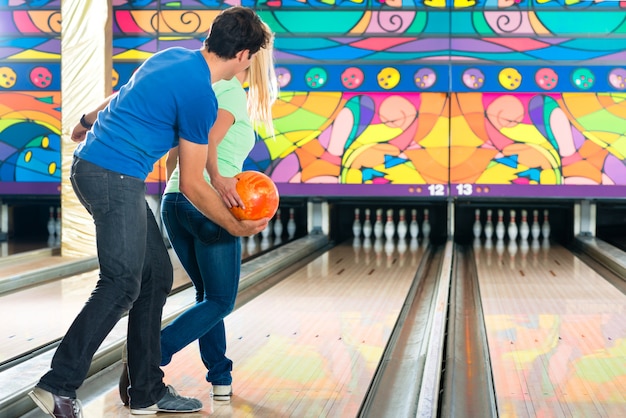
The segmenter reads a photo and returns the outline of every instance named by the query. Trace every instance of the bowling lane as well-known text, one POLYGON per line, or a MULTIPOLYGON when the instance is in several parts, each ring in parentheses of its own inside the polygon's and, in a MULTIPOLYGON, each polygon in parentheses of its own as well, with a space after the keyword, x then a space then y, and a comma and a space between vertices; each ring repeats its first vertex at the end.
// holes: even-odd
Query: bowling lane
MULTIPOLYGON (((166 381, 186 395, 199 397, 206 407, 195 416, 260 416, 267 417, 290 416, 356 416, 367 391, 423 255, 424 248, 416 245, 398 247, 375 242, 356 247, 349 242, 332 249, 296 270, 274 286, 236 309, 226 320, 229 355, 234 362, 234 395, 230 403, 212 402, 209 385, 204 380, 205 370, 199 358, 196 344, 192 344, 175 356, 173 362, 164 368, 166 381)), ((85 416, 126 416, 127 410, 119 401, 116 383, 109 379, 98 397, 83 399, 85 416)))
POLYGON ((626 403, 626 296, 568 250, 558 245, 541 245, 522 241, 522 244, 479 246, 474 247, 499 415, 503 417, 563 417, 567 416, 604 417, 624 416, 626 403))

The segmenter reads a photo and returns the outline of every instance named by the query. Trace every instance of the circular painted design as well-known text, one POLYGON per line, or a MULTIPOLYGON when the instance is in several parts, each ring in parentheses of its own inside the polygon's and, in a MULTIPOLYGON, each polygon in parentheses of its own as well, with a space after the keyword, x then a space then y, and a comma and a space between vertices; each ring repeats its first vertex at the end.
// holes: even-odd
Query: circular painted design
POLYGON ((41 88, 45 88, 49 87, 52 81, 52 74, 48 68, 41 66, 33 68, 30 73, 30 80, 32 84, 36 87, 41 88))
POLYGON ((325 85, 327 81, 327 74, 326 70, 320 67, 314 67, 309 69, 305 75, 305 79, 307 86, 314 89, 319 88, 325 85))
POLYGON ((507 67, 500 71, 499 76, 498 74, 498 79, 502 87, 508 90, 514 90, 518 88, 521 84, 522 76, 517 69, 511 67, 507 67))
POLYGON ((611 86, 618 90, 626 90, 626 69, 622 68, 615 68, 609 72, 609 76, 608 79, 611 86))
POLYGON ((594 86, 595 82, 595 77, 593 73, 589 69, 585 68, 580 68, 573 71, 572 76, 572 82, 574 86, 582 90, 588 90, 594 86))
POLYGON ((462 80, 465 86, 471 89, 476 90, 482 88, 485 82, 485 77, 482 71, 476 68, 471 68, 464 71, 462 76, 462 80))
POLYGON ((277 67, 276 69, 275 67, 275 72, 277 79, 278 85, 282 88, 286 87, 290 82, 292 77, 290 70, 284 67, 277 67))
POLYGON ((541 88, 545 90, 551 90, 555 88, 558 83, 558 75, 553 69, 549 68, 541 68, 536 72, 535 77, 535 81, 537 85, 541 88))
POLYGON ((430 68, 420 68, 414 75, 414 80, 417 87, 423 89, 427 89, 433 86, 436 81, 437 76, 434 70, 430 68))
POLYGON ((12 68, 8 67, 0 67, 0 87, 5 88, 10 88, 15 85, 17 80, 17 76, 15 72, 12 68))
POLYGON ((350 67, 345 69, 341 76, 341 81, 343 86, 348 89, 355 89, 359 87, 363 84, 364 78, 364 74, 362 70, 356 67, 350 67))
POLYGON ((397 86, 400 80, 400 75, 399 71, 395 68, 391 67, 384 68, 378 73, 377 78, 379 86, 384 89, 392 89, 397 86))

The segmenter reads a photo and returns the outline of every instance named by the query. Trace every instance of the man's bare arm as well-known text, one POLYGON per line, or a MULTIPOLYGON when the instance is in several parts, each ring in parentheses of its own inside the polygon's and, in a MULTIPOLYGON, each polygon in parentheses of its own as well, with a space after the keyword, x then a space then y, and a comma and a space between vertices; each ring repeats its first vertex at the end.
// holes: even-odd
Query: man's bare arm
POLYGON ((239 221, 233 216, 213 187, 206 182, 203 174, 206 163, 208 146, 191 142, 181 138, 179 142, 179 189, 195 207, 208 218, 224 228, 234 236, 250 236, 258 233, 266 227, 269 219, 265 218, 260 220, 254 221, 249 220, 239 221))

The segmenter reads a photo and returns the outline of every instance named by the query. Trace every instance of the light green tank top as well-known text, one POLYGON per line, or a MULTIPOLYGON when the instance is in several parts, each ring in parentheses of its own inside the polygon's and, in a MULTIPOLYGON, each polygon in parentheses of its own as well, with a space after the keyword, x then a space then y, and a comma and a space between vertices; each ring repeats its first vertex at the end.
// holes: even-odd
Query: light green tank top
MULTIPOLYGON (((218 170, 222 176, 232 177, 241 172, 244 161, 254 146, 255 140, 255 134, 247 112, 247 95, 238 79, 234 77, 230 80, 222 80, 212 85, 218 100, 218 107, 229 112, 234 116, 235 120, 218 146, 217 152, 218 170)), ((164 193, 172 193, 179 192, 179 169, 177 165, 168 182, 164 193)), ((205 179, 210 182, 209 176, 205 169, 205 179)))

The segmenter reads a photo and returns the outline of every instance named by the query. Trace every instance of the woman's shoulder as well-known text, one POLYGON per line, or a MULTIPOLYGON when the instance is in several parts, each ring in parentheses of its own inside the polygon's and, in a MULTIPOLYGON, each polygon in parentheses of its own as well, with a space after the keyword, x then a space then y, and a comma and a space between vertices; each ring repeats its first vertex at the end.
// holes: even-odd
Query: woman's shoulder
POLYGON ((229 80, 220 80, 213 84, 213 89, 215 93, 218 98, 224 94, 233 95, 237 95, 237 94, 245 96, 245 91, 242 86, 240 82, 234 77, 229 80))

